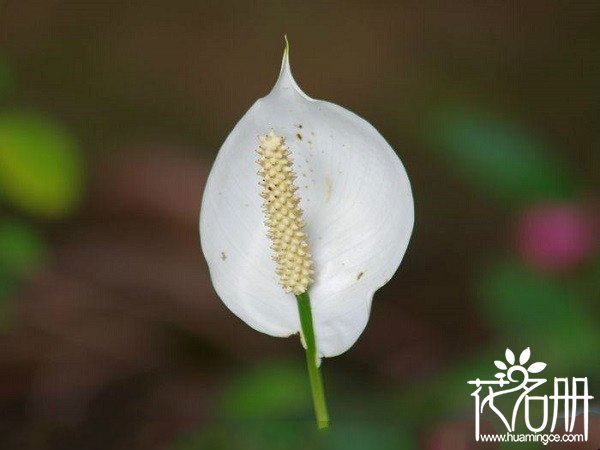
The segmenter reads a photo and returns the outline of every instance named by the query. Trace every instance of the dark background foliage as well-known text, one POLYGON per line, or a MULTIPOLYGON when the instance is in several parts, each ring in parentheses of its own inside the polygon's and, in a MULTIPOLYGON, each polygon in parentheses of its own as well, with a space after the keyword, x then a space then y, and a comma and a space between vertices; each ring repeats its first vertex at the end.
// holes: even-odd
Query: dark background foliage
MULTIPOLYGON (((548 362, 548 376, 587 376, 596 398, 600 384, 600 261, 598 251, 600 8, 595 2, 260 2, 6 0, 0 3, 0 443, 2 449, 203 449, 207 448, 454 449, 476 448, 472 438, 473 414, 468 379, 494 376, 493 360, 501 359, 507 346, 517 352, 531 346, 533 358, 548 362), (326 435, 315 434, 302 352, 297 339, 275 339, 256 333, 228 312, 214 294, 198 244, 197 218, 203 184, 221 142, 253 101, 269 92, 279 69, 284 32, 290 37, 295 78, 309 95, 339 103, 371 121, 402 157, 414 187, 416 228, 403 264, 394 279, 376 294, 369 325, 357 344, 346 354, 323 363, 334 428, 326 435)), ((590 445, 600 442, 598 409, 590 418, 590 445)))

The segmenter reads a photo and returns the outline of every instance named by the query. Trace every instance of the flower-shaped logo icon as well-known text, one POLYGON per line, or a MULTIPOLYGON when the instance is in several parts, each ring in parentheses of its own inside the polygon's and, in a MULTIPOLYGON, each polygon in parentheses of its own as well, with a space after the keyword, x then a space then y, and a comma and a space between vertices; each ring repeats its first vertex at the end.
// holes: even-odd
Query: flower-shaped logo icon
POLYGON ((531 374, 536 374, 542 372, 546 367, 546 363, 540 362, 536 362, 529 365, 526 369, 525 366, 528 362, 532 354, 529 347, 522 351, 519 357, 519 362, 517 365, 516 362, 515 355, 510 348, 506 348, 505 355, 506 362, 499 360, 493 361, 496 367, 502 371, 495 374, 495 376, 499 381, 500 386, 502 386, 510 382, 505 380, 510 369, 511 373, 515 369, 522 371, 525 371, 531 374))

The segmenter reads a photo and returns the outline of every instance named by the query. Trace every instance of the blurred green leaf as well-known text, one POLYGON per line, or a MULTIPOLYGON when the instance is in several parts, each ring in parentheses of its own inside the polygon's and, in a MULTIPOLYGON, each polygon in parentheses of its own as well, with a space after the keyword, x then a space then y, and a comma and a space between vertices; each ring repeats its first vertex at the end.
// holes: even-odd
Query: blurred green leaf
POLYGON ((582 268, 577 275, 578 278, 577 287, 580 294, 585 300, 586 305, 593 310, 593 314, 597 317, 600 317, 600 303, 598 300, 598 294, 600 291, 600 255, 598 255, 582 268))
POLYGON ((12 113, 0 114, 0 194, 7 200, 31 214, 52 218, 58 218, 70 213, 80 199, 82 192, 82 184, 83 166, 79 150, 71 134, 59 124, 43 116, 29 113, 12 113))
POLYGON ((416 448, 414 437, 402 428, 388 424, 383 425, 374 421, 337 421, 328 431, 318 431, 313 421, 264 419, 264 420, 210 423, 202 430, 180 438, 173 446, 172 450, 201 450, 242 448, 246 450, 360 450, 411 450, 416 448))
POLYGON ((46 252, 46 246, 44 241, 38 232, 30 226, 25 223, 14 220, 4 219, 0 221, 0 271, 8 276, 18 277, 34 269, 40 264, 44 257, 46 252))
POLYGON ((280 361, 264 363, 243 374, 224 391, 221 410, 226 417, 256 418, 273 417, 279 418, 288 416, 312 414, 311 393, 309 387, 308 375, 303 365, 292 362, 280 361))
POLYGON ((575 193, 575 183, 573 177, 566 169, 566 165, 548 145, 525 130, 512 123, 471 108, 453 105, 438 109, 433 115, 425 130, 427 139, 431 141, 434 149, 442 153, 453 167, 462 175, 472 180, 483 189, 502 199, 518 202, 532 201, 544 199, 569 198, 575 193))
POLYGON ((46 251, 45 243, 37 231, 25 223, 15 220, 5 218, 0 221, 0 329, 5 329, 13 323, 14 313, 14 303, 12 297, 19 278, 38 267, 44 258, 46 251))
POLYGON ((574 292, 572 286, 524 267, 517 262, 503 261, 494 264, 483 272, 480 287, 480 295, 482 312, 497 331, 503 334, 510 333, 526 334, 537 333, 562 322, 574 314, 581 315, 573 303, 574 292))
POLYGON ((324 444, 323 448, 330 450, 410 450, 417 448, 416 442, 413 437, 403 430, 393 426, 376 424, 370 422, 360 421, 358 422, 337 422, 327 433, 323 435, 324 444))
POLYGON ((581 290, 574 284, 564 279, 553 277, 522 266, 517 262, 505 261, 496 263, 483 273, 480 289, 481 311, 488 321, 493 326, 504 345, 524 348, 530 346, 535 350, 538 358, 547 358, 547 362, 557 367, 584 367, 592 362, 600 350, 600 329, 597 318, 588 312, 580 295, 581 290))
POLYGON ((202 450, 233 449, 242 448, 246 450, 276 450, 280 449, 293 450, 306 450, 314 447, 307 445, 311 440, 311 430, 307 428, 306 423, 289 422, 267 419, 258 421, 242 422, 211 423, 202 430, 179 439, 173 446, 173 450, 202 450))

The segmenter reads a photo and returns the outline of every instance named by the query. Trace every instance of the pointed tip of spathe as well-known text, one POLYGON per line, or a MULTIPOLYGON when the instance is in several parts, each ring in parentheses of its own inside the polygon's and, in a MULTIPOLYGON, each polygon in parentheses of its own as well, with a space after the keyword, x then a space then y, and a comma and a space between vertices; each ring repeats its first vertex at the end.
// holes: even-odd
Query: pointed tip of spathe
POLYGON ((288 34, 284 34, 283 36, 284 40, 285 47, 284 48, 284 58, 285 56, 285 55, 289 55, 289 47, 290 49, 289 41, 287 35, 288 34))
POLYGON ((296 82, 293 76, 291 69, 289 56, 290 52, 290 45, 287 34, 283 34, 284 42, 284 47, 281 66, 280 72, 276 83, 271 92, 276 91, 280 88, 293 90, 307 99, 311 99, 301 89, 296 82))
POLYGON ((281 69, 280 74, 280 79, 282 75, 282 74, 286 73, 290 75, 291 77, 291 71, 289 59, 290 46, 287 34, 283 34, 284 42, 284 48, 283 52, 281 69))

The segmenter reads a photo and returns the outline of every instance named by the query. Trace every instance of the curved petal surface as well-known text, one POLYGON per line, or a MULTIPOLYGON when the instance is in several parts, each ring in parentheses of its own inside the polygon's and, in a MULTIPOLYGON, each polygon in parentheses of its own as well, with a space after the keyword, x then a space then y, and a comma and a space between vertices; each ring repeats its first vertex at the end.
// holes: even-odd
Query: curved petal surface
POLYGON ((374 292, 388 281, 397 269, 407 248, 414 221, 413 202, 409 180, 400 159, 386 141, 368 122, 338 105, 310 98, 300 90, 292 76, 286 51, 278 80, 269 95, 257 101, 237 124, 222 146, 209 176, 204 194, 200 219, 201 243, 217 294, 236 315, 257 330, 275 336, 286 336, 299 332, 300 326, 295 297, 282 289, 276 275, 261 205, 256 149, 259 143, 258 137, 272 130, 285 137, 293 157, 297 185, 315 268, 315 283, 309 288, 318 352, 325 357, 338 355, 352 346, 366 326, 374 292))

